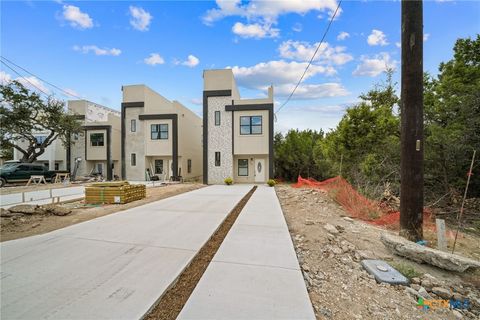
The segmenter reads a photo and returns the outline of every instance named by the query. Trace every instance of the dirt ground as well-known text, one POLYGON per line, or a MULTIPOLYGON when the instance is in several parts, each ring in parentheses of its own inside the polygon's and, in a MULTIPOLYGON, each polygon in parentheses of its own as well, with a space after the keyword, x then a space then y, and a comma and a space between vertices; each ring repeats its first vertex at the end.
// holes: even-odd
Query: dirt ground
MULTIPOLYGON (((414 262, 391 254, 380 240, 380 234, 387 230, 348 217, 345 211, 322 191, 305 188, 297 189, 285 184, 276 185, 276 191, 281 203, 290 231, 317 319, 461 319, 480 319, 480 272, 466 272, 462 274, 446 271, 427 265, 414 262), (379 284, 362 267, 359 262, 364 259, 382 259, 413 279, 410 287, 379 284), (423 311, 417 307, 418 298, 414 295, 420 292, 424 286, 429 299, 444 299, 431 292, 433 287, 440 287, 453 290, 455 299, 469 302, 469 311, 462 309, 451 310, 443 307, 423 311), (334 226, 338 233, 333 234, 326 231, 326 224, 334 226)), ((480 261, 480 238, 464 234, 457 243, 456 252, 480 261)))
POLYGON ((0 218, 1 227, 0 228, 0 241, 5 241, 41 234, 82 222, 131 208, 193 190, 203 187, 203 184, 186 183, 181 184, 175 184, 158 187, 147 188, 147 198, 126 204, 96 205, 86 205, 82 201, 62 204, 62 206, 72 209, 71 213, 65 216, 45 215, 23 215, 19 217, 5 217, 0 218))

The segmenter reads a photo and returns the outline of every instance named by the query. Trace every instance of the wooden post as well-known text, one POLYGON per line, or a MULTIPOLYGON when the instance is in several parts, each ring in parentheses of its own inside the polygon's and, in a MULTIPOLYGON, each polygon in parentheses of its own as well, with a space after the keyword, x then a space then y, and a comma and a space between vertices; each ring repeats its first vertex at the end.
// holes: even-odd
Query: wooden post
POLYGON ((436 219, 436 223, 437 241, 437 248, 442 251, 447 251, 446 231, 445 226, 445 220, 441 219, 436 219))
POLYGON ((424 146, 423 121, 423 1, 402 0, 401 37, 402 64, 401 69, 401 173, 400 216, 400 235, 410 240, 415 241, 423 239, 423 231, 422 227, 423 221, 423 150, 424 146))

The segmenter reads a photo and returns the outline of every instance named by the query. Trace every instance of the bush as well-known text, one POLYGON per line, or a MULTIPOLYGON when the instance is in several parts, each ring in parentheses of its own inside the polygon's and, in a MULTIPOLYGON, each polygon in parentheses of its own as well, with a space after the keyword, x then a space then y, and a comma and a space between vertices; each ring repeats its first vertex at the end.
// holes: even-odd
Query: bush
POLYGON ((224 183, 227 185, 231 185, 233 183, 233 179, 230 177, 228 177, 224 179, 224 183))
POLYGON ((275 186, 276 185, 276 181, 273 179, 269 179, 267 182, 267 184, 271 187, 275 186))

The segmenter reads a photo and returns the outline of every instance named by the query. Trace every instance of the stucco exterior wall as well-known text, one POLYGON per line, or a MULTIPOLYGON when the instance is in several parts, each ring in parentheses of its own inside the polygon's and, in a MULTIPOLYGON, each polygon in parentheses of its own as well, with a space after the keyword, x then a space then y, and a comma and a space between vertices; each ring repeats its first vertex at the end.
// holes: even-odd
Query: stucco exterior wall
POLYGON ((139 115, 143 113, 143 108, 125 108, 125 141, 124 145, 125 151, 125 172, 126 176, 122 179, 129 180, 138 180, 142 181, 145 180, 145 171, 146 167, 145 160, 145 126, 144 121, 139 121, 139 115), (136 119, 136 132, 131 132, 130 128, 131 119, 136 119), (136 166, 131 166, 131 154, 136 153, 136 166))
POLYGON ((233 177, 233 166, 232 143, 232 123, 231 112, 225 111, 225 105, 230 104, 231 102, 231 97, 209 97, 208 100, 208 158, 208 184, 221 184, 226 177, 233 177), (220 152, 221 156, 221 161, 220 166, 215 166, 215 152, 220 152), (215 111, 220 111, 220 118, 221 116, 220 126, 215 126, 215 111))
POLYGON ((234 155, 240 154, 244 155, 247 154, 263 154, 265 155, 269 153, 269 110, 257 110, 253 111, 234 111, 234 155), (262 116, 262 133, 253 135, 240 135, 240 116, 262 116))
POLYGON ((86 131, 86 139, 87 151, 86 160, 90 161, 91 160, 106 160, 107 158, 107 130, 103 129, 101 130, 90 130, 86 131), (98 134, 103 134, 104 143, 103 146, 92 146, 91 141, 91 136, 94 134, 98 134))
POLYGON ((173 139, 172 120, 164 119, 157 119, 155 120, 142 120, 143 124, 145 128, 144 133, 145 145, 145 156, 172 156, 172 151, 173 139), (151 140, 151 125, 156 124, 168 124, 168 139, 163 139, 151 140))

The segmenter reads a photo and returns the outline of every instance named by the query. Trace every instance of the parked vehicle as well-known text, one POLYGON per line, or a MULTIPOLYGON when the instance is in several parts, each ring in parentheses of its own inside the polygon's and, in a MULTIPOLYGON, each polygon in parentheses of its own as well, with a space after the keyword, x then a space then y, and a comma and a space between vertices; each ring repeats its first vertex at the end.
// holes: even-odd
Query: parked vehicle
POLYGON ((4 187, 7 183, 22 182, 27 182, 32 175, 43 175, 46 181, 54 182, 57 173, 68 173, 68 171, 58 171, 48 170, 48 168, 43 165, 39 164, 25 163, 9 163, 0 167, 0 187, 4 187))

